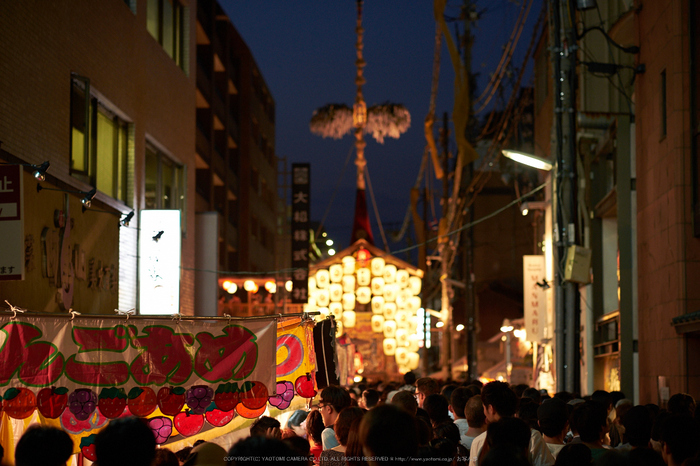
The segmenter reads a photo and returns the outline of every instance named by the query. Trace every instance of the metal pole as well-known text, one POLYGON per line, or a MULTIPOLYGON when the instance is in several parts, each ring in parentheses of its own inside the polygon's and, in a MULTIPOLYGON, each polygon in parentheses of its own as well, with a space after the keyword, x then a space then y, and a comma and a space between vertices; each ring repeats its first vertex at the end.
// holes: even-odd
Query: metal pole
MULTIPOLYGON (((444 352, 443 369, 446 379, 451 379, 452 375, 452 311, 449 300, 449 284, 447 280, 449 277, 449 267, 450 257, 449 238, 445 237, 440 237, 439 242, 441 249, 441 274, 440 278, 441 284, 441 314, 446 312, 447 318, 443 328, 443 348, 444 352)), ((448 116, 446 111, 443 116, 443 168, 444 172, 443 185, 443 194, 442 217, 446 226, 449 200, 449 180, 448 139, 448 116)), ((439 229, 442 234, 448 233, 439 229)))

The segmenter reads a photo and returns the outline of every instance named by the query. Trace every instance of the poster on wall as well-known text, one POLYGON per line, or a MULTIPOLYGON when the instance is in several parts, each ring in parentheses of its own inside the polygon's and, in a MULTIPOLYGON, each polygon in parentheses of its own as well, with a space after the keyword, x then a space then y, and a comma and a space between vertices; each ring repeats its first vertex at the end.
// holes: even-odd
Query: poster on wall
POLYGON ((22 167, 17 165, 0 165, 0 239, 0 280, 24 280, 24 255, 25 251, 24 236, 23 184, 22 167))
POLYGON ((179 210, 141 210, 140 214, 139 255, 139 283, 140 315, 171 315, 179 313, 179 303, 181 264, 181 219, 179 210))
POLYGON ((545 336, 545 330, 547 322, 546 305, 546 297, 545 288, 539 283, 543 283, 546 276, 545 255, 528 255, 523 257, 523 266, 524 320, 527 340, 533 342, 541 342, 545 336))

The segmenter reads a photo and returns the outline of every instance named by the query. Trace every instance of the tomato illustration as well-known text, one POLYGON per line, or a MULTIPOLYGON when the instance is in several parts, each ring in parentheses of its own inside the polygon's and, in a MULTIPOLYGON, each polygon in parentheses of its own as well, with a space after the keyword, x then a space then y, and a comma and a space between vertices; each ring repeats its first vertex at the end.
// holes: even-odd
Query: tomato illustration
POLYGON ((157 398, 157 404, 163 414, 170 416, 174 416, 181 412, 185 404, 185 389, 181 387, 163 387, 158 391, 157 398))
POLYGON ((62 414, 67 405, 68 399, 67 394, 69 390, 65 387, 46 387, 39 391, 37 398, 37 404, 39 412, 46 418, 56 419, 62 414))
POLYGON ((9 388, 5 393, 4 398, 4 409, 8 416, 17 419, 24 419, 28 417, 33 413, 37 406, 37 402, 36 397, 32 391, 26 388, 9 388))
POLYGON ((128 408, 133 415, 141 417, 146 417, 155 411, 157 404, 157 400, 155 392, 150 387, 134 387, 129 391, 127 404, 128 408))
POLYGON ((241 390, 242 392, 240 396, 240 403, 244 405, 247 409, 255 410, 259 408, 264 407, 268 400, 269 396, 268 389, 263 383, 256 381, 245 382, 241 390))

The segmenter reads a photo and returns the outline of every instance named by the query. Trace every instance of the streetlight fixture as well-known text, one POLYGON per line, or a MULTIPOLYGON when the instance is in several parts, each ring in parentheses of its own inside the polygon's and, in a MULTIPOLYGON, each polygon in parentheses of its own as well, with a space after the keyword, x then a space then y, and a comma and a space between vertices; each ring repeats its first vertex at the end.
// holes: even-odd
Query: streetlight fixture
POLYGON ((511 381, 512 368, 511 355, 511 336, 513 332, 514 328, 509 319, 505 318, 500 329, 505 335, 505 355, 506 375, 507 381, 510 385, 511 381))
POLYGON ((502 150, 502 154, 506 157, 516 162, 535 168, 546 171, 552 170, 553 164, 549 161, 543 158, 530 154, 518 151, 510 150, 502 150))

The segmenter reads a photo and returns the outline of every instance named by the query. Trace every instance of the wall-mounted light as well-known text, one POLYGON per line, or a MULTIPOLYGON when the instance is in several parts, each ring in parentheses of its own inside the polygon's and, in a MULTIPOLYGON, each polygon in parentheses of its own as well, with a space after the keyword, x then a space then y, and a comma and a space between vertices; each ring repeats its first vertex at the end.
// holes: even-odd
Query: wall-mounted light
POLYGON ((134 211, 129 212, 122 220, 121 217, 125 214, 118 212, 113 212, 105 210, 93 209, 87 207, 83 204, 82 209, 83 213, 87 212, 91 212, 104 213, 116 216, 121 218, 120 219, 118 224, 119 228, 123 226, 128 227, 130 222, 134 216, 134 211))
POLYGON ((546 210, 548 203, 545 201, 529 201, 521 203, 520 210, 523 216, 527 216, 530 210, 546 210))
POLYGON ((543 278, 541 282, 536 282, 536 285, 540 287, 544 290, 550 289, 550 285, 547 281, 547 280, 543 278))
POLYGON ((500 329, 501 331, 505 333, 510 332, 514 330, 514 326, 511 324, 510 320, 506 318, 506 319, 503 320, 503 323, 500 329))
POLYGON ((458 324, 455 329, 458 332, 462 332, 460 331, 464 330, 464 325, 462 324, 458 324))
POLYGON ((85 192, 85 197, 81 200, 82 204, 86 207, 89 208, 91 207, 91 203, 94 198, 96 194, 96 188, 92 188, 91 190, 86 193, 85 192))
POLYGON ((48 190, 83 195, 82 203, 85 208, 91 208, 91 203, 94 198, 96 194, 96 188, 92 188, 90 191, 68 190, 54 188, 50 188, 42 186, 41 184, 37 183, 37 192, 41 192, 43 190, 48 190))
POLYGON ((162 230, 152 237, 152 238, 154 242, 158 242, 161 238, 165 232, 162 230))
POLYGON ((50 161, 46 161, 39 165, 26 163, 14 162, 0 162, 0 165, 12 165, 25 166, 29 167, 34 168, 33 176, 39 181, 45 181, 46 173, 50 165, 50 161))
POLYGON ((549 171, 553 168, 553 164, 549 161, 540 157, 530 154, 518 151, 508 150, 502 150, 502 154, 506 157, 516 162, 535 168, 542 170, 549 171))
POLYGON ((132 211, 128 213, 125 217, 125 218, 120 220, 119 225, 122 226, 128 227, 131 220, 132 220, 134 216, 134 212, 132 209, 132 211))

